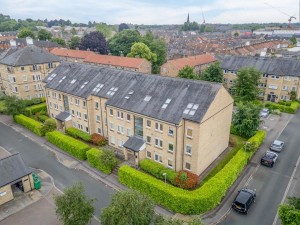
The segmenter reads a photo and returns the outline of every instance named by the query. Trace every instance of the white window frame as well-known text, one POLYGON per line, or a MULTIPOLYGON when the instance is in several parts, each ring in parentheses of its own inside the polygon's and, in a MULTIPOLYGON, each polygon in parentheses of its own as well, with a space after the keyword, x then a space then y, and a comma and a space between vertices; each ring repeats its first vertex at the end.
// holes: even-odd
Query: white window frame
POLYGON ((151 128, 151 120, 147 120, 146 121, 146 128, 151 128), (148 121, 150 122, 150 126, 148 126, 148 121))
POLYGON ((186 137, 192 139, 193 137, 193 129, 191 128, 186 128, 186 137), (192 132, 192 136, 189 136, 188 134, 188 130, 191 130, 192 132))
POLYGON ((160 148, 162 149, 163 147, 163 143, 162 139, 158 138, 155 138, 155 147, 160 148))
POLYGON ((115 145, 115 137, 111 135, 110 138, 110 143, 114 145, 115 145))
POLYGON ((147 149, 146 154, 146 158, 151 159, 152 158, 152 154, 150 150, 149 152, 147 149), (150 157, 149 158, 148 153, 150 153, 150 157))
POLYGON ((126 133, 126 134, 129 138, 131 135, 131 128, 127 128, 126 133))
POLYGON ((191 165, 192 166, 190 162, 186 162, 184 164, 185 170, 191 171, 191 165), (189 170, 186 166, 187 163, 190 165, 190 166, 189 170))
POLYGON ((167 167, 173 169, 174 161, 173 159, 169 159, 168 157, 167 162, 167 167), (169 161, 173 162, 172 163, 172 166, 169 165, 169 161))
POLYGON ((158 122, 155 122, 155 130, 161 132, 163 132, 163 124, 158 122))
POLYGON ((152 140, 151 136, 147 135, 146 136, 146 144, 151 144, 151 138, 152 140), (148 142, 148 137, 150 137, 150 142, 148 142))
POLYGON ((168 145, 168 151, 169 153, 173 153, 174 152, 174 144, 171 142, 169 142, 168 145), (173 150, 170 150, 170 145, 172 145, 173 146, 173 150))
POLYGON ((110 124, 109 128, 110 126, 110 130, 114 131, 114 123, 110 122, 109 124, 110 124))
POLYGON ((154 153, 154 161, 155 161, 162 164, 163 163, 162 156, 160 154, 154 153), (157 161, 156 157, 157 155, 158 159, 157 161), (161 162, 160 160, 161 158, 161 162))
POLYGON ((120 125, 118 125, 118 133, 123 134, 124 134, 124 127, 120 125))
POLYGON ((190 155, 191 157, 192 153, 192 145, 188 144, 186 144, 185 149, 185 153, 186 155, 190 155), (187 148, 190 148, 190 152, 187 151, 187 148))

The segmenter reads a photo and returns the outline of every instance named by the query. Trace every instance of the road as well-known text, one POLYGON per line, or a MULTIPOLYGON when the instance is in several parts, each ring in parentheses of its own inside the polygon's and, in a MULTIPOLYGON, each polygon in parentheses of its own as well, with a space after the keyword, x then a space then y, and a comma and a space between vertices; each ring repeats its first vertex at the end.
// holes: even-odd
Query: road
POLYGON ((78 170, 70 169, 64 166, 56 160, 55 156, 51 152, 9 127, 1 123, 0 124, 0 146, 4 147, 7 150, 12 153, 20 152, 21 155, 26 165, 34 168, 38 168, 44 170, 53 177, 56 187, 62 190, 67 187, 75 183, 80 181, 84 184, 86 193, 90 197, 96 199, 95 206, 95 215, 98 216, 101 208, 105 207, 110 203, 112 194, 116 192, 104 184, 97 180, 92 178, 84 172, 78 170))
MULTIPOLYGON (((259 165, 259 160, 262 154, 260 151, 254 159, 254 163, 257 163, 257 170, 250 181, 248 182, 247 187, 254 189, 256 189, 257 195, 256 201, 250 209, 248 215, 240 214, 232 210, 230 212, 225 219, 218 224, 225 225, 272 225, 277 212, 278 207, 283 197, 300 154, 299 148, 300 144, 300 135, 299 131, 300 123, 300 112, 297 113, 283 131, 278 139, 284 141, 286 145, 283 151, 279 155, 278 161, 276 163, 273 168, 264 167, 259 165)), ((263 146, 263 151, 267 151, 268 141, 263 146)))

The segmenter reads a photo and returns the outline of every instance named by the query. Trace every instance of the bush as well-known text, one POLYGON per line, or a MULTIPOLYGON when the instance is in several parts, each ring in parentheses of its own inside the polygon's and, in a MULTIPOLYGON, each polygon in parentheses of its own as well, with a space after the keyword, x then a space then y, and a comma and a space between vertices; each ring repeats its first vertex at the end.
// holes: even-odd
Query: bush
POLYGON ((95 133, 91 135, 91 142, 96 145, 101 146, 107 145, 105 144, 107 143, 105 137, 102 136, 96 133, 95 133))
POLYGON ((295 114, 297 111, 299 107, 299 103, 296 101, 292 102, 288 102, 292 104, 289 106, 287 106, 271 102, 269 102, 265 103, 265 107, 270 109, 271 110, 281 110, 279 111, 288 113, 292 114, 295 114))
POLYGON ((166 173, 166 180, 173 185, 175 185, 175 179, 178 173, 175 171, 171 169, 167 168, 163 165, 161 164, 148 159, 145 159, 141 161, 139 165, 142 170, 161 180, 165 180, 164 179, 163 173, 166 173))
POLYGON ((231 124, 230 129, 230 134, 232 134, 237 135, 237 131, 233 124, 231 124))
POLYGON ((43 111, 47 111, 47 108, 46 103, 41 103, 41 104, 30 106, 32 107, 26 107, 25 111, 25 115, 29 116, 32 115, 36 114, 38 112, 43 111))
POLYGON ((36 134, 40 136, 44 136, 45 134, 43 130, 43 124, 30 118, 25 116, 21 114, 20 115, 16 115, 13 117, 15 122, 25 127, 30 130, 36 134))
POLYGON ((44 115, 38 115, 37 117, 39 121, 43 122, 43 123, 48 119, 50 119, 48 116, 44 115))
POLYGON ((188 171, 180 171, 177 175, 175 179, 175 185, 181 188, 186 189, 192 189, 196 187, 199 183, 199 176, 195 174, 188 171))
POLYGON ((110 174, 117 164, 117 161, 113 152, 109 151, 112 153, 106 153, 108 152, 98 149, 93 148, 88 151, 87 152, 87 159, 90 165, 107 174, 110 174), (103 158, 106 158, 106 160, 103 160, 103 158))
POLYGON ((46 135, 47 140, 51 143, 55 145, 65 151, 69 153, 75 157, 80 160, 84 160, 87 158, 86 153, 90 148, 88 145, 71 137, 68 136, 57 131, 51 131, 53 132, 48 132, 46 135))
POLYGON ((6 110, 6 104, 5 100, 1 100, 0 103, 0 113, 4 113, 6 110))
POLYGON ((88 142, 92 141, 91 140, 91 135, 85 132, 73 127, 69 128, 67 128, 66 131, 67 134, 75 138, 78 138, 88 142))
MULTIPOLYGON (((122 166, 119 170, 119 181, 130 188, 137 190, 149 196, 158 203, 175 212, 186 214, 200 214, 209 211, 218 205, 230 187, 237 178, 245 165, 245 160, 251 158, 254 152, 247 152, 245 153, 242 147, 236 154, 218 173, 199 188, 193 191, 184 190, 168 184, 165 186, 164 182, 142 172, 136 170, 128 166, 122 166)), ((265 138, 265 131, 258 131, 249 141, 255 143, 255 146, 259 146, 265 138)))
POLYGON ((56 120, 51 118, 47 119, 44 123, 44 125, 42 129, 45 134, 52 131, 56 130, 57 126, 56 125, 56 120))
POLYGON ((292 103, 289 101, 280 100, 278 103, 278 104, 286 106, 291 106, 292 103))

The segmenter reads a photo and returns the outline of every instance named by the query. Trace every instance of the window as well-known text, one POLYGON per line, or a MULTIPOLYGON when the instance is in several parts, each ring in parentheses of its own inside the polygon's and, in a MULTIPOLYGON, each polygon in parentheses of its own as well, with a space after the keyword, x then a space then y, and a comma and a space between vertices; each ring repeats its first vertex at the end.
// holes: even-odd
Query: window
POLYGON ((294 81, 298 82, 296 81, 298 81, 298 77, 294 77, 294 81))
POLYGON ((99 103, 97 102, 95 102, 95 108, 98 109, 99 107, 99 103))
POLYGON ((282 86, 282 90, 288 90, 288 86, 284 85, 282 86))
POLYGON ((143 137, 143 118, 139 117, 134 117, 134 135, 140 137, 144 138, 143 137))
POLYGON ((186 145, 185 153, 189 155, 193 154, 192 153, 192 146, 190 145, 186 145))
POLYGON ((290 76, 284 76, 284 80, 290 81, 290 79, 291 81, 290 76))
POLYGON ((60 111, 63 111, 63 108, 61 104, 60 107, 60 111))
POLYGON ((297 87, 296 86, 292 86, 291 90, 294 91, 298 90, 297 89, 297 87))
POLYGON ((70 98, 70 103, 73 104, 73 98, 72 97, 68 97, 70 98))
POLYGON ((71 110, 72 116, 74 116, 74 110, 71 110))
POLYGON ((25 85, 24 88, 25 91, 29 91, 29 86, 27 85, 25 85))
POLYGON ((50 108, 52 108, 52 102, 49 102, 50 108))
POLYGON ((111 144, 115 145, 113 144, 115 144, 115 140, 114 136, 110 136, 110 140, 111 144))
POLYGON ((52 98, 55 99, 57 98, 56 92, 52 92, 52 98))
POLYGON ((24 71, 25 69, 26 68, 22 66, 21 69, 21 71, 24 71))
POLYGON ((18 88, 16 87, 14 87, 14 92, 18 92, 18 88))
POLYGON ((131 136, 131 129, 129 128, 127 128, 127 136, 131 136))
POLYGON ((34 71, 38 69, 37 65, 32 65, 32 70, 34 70, 34 71))
POLYGON ((22 78, 24 82, 27 82, 27 75, 23 75, 22 78))
POLYGON ((151 144, 151 137, 150 136, 146 136, 146 142, 147 144, 151 144))
POLYGON ((193 136, 193 130, 189 128, 188 127, 186 131, 186 135, 188 138, 192 138, 193 136))
POLYGON ((50 91, 47 91, 47 96, 50 97, 50 91))
POLYGON ((152 96, 146 95, 145 99, 144 97, 144 101, 150 102, 149 101, 151 100, 152 96))
POLYGON ((227 83, 227 78, 224 78, 223 81, 225 83, 227 83))
POLYGON ((161 148, 163 147, 163 143, 162 140, 158 139, 159 138, 155 138, 155 146, 161 148))
POLYGON ((83 130, 83 126, 80 124, 78 124, 78 129, 79 129, 83 130))
POLYGON ((118 133, 124 134, 124 127, 119 125, 118 126, 118 133))
POLYGON ((77 111, 76 114, 77 114, 77 118, 81 118, 81 112, 77 111))
POLYGON ((96 121, 99 122, 100 122, 100 118, 101 120, 100 115, 96 115, 96 121))
POLYGON ((268 74, 263 74, 262 76, 263 78, 267 78, 268 76, 268 74))
POLYGON ((146 157, 150 159, 151 159, 151 152, 150 151, 146 151, 146 157))
POLYGON ((48 68, 53 68, 53 64, 52 63, 48 63, 48 68))
POLYGON ((151 122, 152 121, 148 120, 146 122, 146 127, 150 128, 151 126, 151 122))
POLYGON ((157 123, 156 121, 155 126, 155 130, 159 131, 163 131, 163 124, 157 123))
POLYGON ((101 128, 98 128, 97 131, 99 134, 102 134, 102 132, 101 128))
POLYGON ((118 141, 118 145, 119 147, 123 147, 123 143, 124 144, 122 140, 120 138, 118 141))
POLYGON ((110 122, 110 130, 112 130, 113 132, 114 128, 114 124, 110 122))
POLYGON ((127 114, 127 121, 130 121, 131 119, 131 118, 130 114, 127 114))
POLYGON ((187 162, 185 162, 185 169, 190 171, 191 169, 191 164, 187 162))
POLYGON ((169 159, 168 160, 167 165, 169 168, 173 168, 173 160, 169 159))
POLYGON ((78 105, 80 104, 80 100, 75 98, 75 104, 78 105))
POLYGON ((84 120, 87 120, 88 118, 87 114, 84 114, 84 120))
MULTIPOLYGON (((83 106, 85 109, 86 105, 86 101, 81 102, 83 103, 83 106)), ((60 95, 59 94, 59 96, 60 96, 60 95)))
POLYGON ((174 135, 174 131, 173 128, 169 127, 168 135, 173 136, 174 135))
POLYGON ((279 76, 272 75, 271 78, 272 79, 278 80, 279 78, 279 76))
POLYGON ((123 119, 123 112, 117 111, 117 118, 123 119))
POLYGON ((155 153, 154 156, 154 160, 157 162, 162 163, 162 157, 159 155, 155 153))
POLYGON ((87 126, 85 130, 87 131, 85 132, 89 132, 89 128, 87 126))
POLYGON ((171 152, 173 152, 174 148, 174 145, 171 143, 169 143, 168 147, 168 151, 171 152))
POLYGON ((76 122, 73 122, 73 127, 77 128, 75 127, 77 126, 76 122))
POLYGON ((278 87, 275 85, 269 85, 269 89, 277 90, 278 87))
POLYGON ((113 111, 114 110, 110 109, 110 115, 113 116, 113 111))
POLYGON ((58 99, 61 100, 61 94, 58 94, 58 99))

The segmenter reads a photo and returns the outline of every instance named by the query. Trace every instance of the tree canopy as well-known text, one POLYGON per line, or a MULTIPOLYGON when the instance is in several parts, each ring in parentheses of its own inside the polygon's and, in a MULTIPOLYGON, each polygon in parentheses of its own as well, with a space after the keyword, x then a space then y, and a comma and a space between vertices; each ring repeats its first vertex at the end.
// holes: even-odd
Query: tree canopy
POLYGON ((26 106, 26 101, 16 98, 18 97, 12 96, 6 96, 4 100, 5 100, 5 107, 6 105, 4 112, 9 115, 14 115, 23 114, 27 105, 26 106))
POLYGON ((182 78, 191 79, 198 80, 199 78, 198 76, 194 71, 193 67, 189 66, 186 66, 180 70, 178 74, 178 77, 182 78))
POLYGON ((51 39, 51 41, 56 43, 62 46, 62 47, 66 47, 66 43, 64 39, 55 37, 51 39))
POLYGON ((131 50, 127 55, 129 57, 136 57, 143 58, 153 63, 157 61, 157 55, 154 53, 152 53, 148 46, 141 42, 139 42, 132 45, 131 50))
POLYGON ((300 224, 300 198, 292 197, 288 197, 288 203, 286 204, 280 205, 279 208, 278 213, 279 211, 279 217, 281 221, 282 225, 296 225, 300 224))
POLYGON ((207 81, 214 82, 222 83, 223 81, 223 72, 220 66, 220 62, 218 62, 211 64, 203 73, 203 79, 207 81))
POLYGON ((33 39, 35 39, 35 36, 33 32, 30 28, 24 28, 22 29, 21 29, 18 35, 18 38, 22 38, 31 37, 33 39))
POLYGON ((105 23, 99 23, 97 24, 96 25, 96 30, 104 35, 105 38, 110 38, 112 35, 112 29, 105 23))
POLYGON ((235 80, 234 87, 234 91, 235 95, 239 100, 244 101, 252 101, 258 98, 260 91, 259 86, 258 88, 259 82, 259 80, 261 76, 261 72, 260 72, 254 68, 241 68, 237 73, 237 79, 235 80))
POLYGON ((118 32, 121 32, 126 29, 130 29, 128 25, 125 23, 121 23, 118 27, 118 32))
POLYGON ((295 45, 297 44, 297 40, 295 36, 292 36, 290 39, 290 40, 294 46, 295 45))
POLYGON ((42 29, 38 31, 38 39, 41 40, 50 40, 52 37, 53 36, 52 33, 44 29, 42 29))
POLYGON ((195 22, 191 22, 187 21, 187 23, 186 21, 182 27, 182 30, 185 31, 196 31, 200 29, 199 25, 198 23, 194 21, 195 22))
POLYGON ((105 38, 103 34, 97 31, 96 32, 92 32, 88 34, 85 35, 82 39, 80 45, 80 50, 86 50, 88 49, 92 51, 98 52, 101 54, 108 54, 108 46, 105 38))
POLYGON ((56 213, 60 221, 65 225, 86 225, 91 219, 93 215, 94 211, 93 204, 94 200, 87 197, 84 193, 84 188, 82 183, 77 183, 70 187, 65 189, 63 195, 54 195, 55 207, 56 213))
POLYGON ((81 39, 77 36, 73 36, 68 43, 69 48, 71 49, 75 49, 80 47, 81 39))

